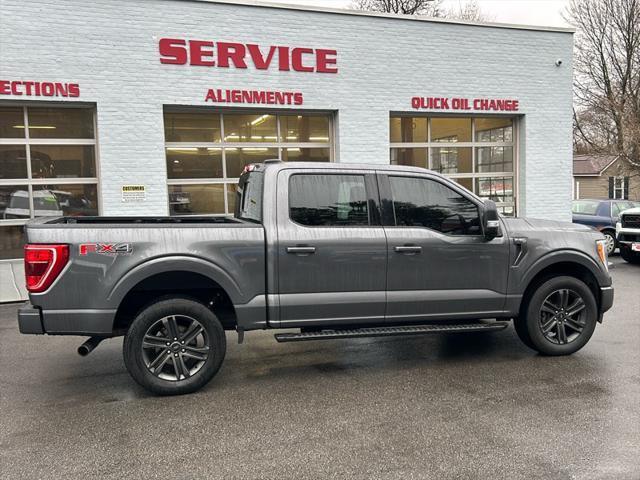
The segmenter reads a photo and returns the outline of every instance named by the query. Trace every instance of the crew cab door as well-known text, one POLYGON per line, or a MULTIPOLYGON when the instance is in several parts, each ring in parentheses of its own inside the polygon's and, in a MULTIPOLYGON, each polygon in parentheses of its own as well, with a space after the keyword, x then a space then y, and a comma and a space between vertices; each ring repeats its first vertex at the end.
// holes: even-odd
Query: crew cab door
POLYGON ((380 223, 377 186, 374 173, 361 170, 352 171, 324 169, 285 169, 278 172, 277 189, 277 249, 279 313, 281 327, 299 327, 323 325, 383 322, 385 313, 385 293, 387 249, 384 231, 380 223))
POLYGON ((496 316, 503 312, 505 305, 509 260, 509 245, 505 235, 487 241, 483 235, 481 217, 481 203, 458 186, 439 177, 419 174, 379 175, 379 179, 385 229, 388 243, 387 304, 386 318, 390 324, 425 319, 482 318, 496 316))

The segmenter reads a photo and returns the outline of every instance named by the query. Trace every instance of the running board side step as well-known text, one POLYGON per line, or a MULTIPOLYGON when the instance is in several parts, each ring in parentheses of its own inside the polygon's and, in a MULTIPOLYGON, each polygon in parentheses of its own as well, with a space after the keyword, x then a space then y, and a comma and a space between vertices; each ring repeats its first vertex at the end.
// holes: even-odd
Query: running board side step
POLYGON ((323 340, 368 337, 379 337, 417 335, 436 333, 458 333, 488 331, 497 331, 505 329, 509 323, 504 321, 498 321, 489 323, 456 324, 452 325, 428 325, 406 326, 383 327, 352 329, 328 329, 316 331, 293 333, 283 333, 273 335, 278 343, 302 341, 323 340))

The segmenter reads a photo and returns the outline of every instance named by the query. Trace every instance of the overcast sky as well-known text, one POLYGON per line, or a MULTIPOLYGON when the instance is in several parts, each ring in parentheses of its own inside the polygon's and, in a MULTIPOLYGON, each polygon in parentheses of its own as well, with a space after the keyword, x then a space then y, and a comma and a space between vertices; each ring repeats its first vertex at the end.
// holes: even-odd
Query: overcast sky
MULTIPOLYGON (((489 16, 495 22, 553 26, 568 26, 561 15, 570 0, 477 0, 483 12, 489 16)), ((351 0, 270 0, 271 2, 343 8, 349 8, 351 0)), ((464 4, 465 0, 444 0, 445 7, 457 7, 460 3, 464 4)))

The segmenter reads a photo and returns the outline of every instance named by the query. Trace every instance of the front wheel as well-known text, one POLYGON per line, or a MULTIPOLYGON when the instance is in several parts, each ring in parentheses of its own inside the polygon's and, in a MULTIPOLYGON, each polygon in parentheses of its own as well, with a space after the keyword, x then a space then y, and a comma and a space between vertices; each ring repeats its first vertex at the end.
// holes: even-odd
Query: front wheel
POLYGON ((597 322, 598 314, 597 304, 594 295, 585 283, 573 277, 560 276, 545 280, 525 301, 524 314, 515 320, 518 324, 516 330, 522 341, 528 346, 545 355, 566 355, 574 353, 583 347, 589 340, 593 333, 597 322))
POLYGON ((221 324, 213 312, 197 301, 182 297, 161 299, 144 309, 134 320, 125 337, 123 348, 125 366, 135 381, 148 390, 158 395, 174 395, 192 393, 207 383, 219 370, 226 352, 226 337, 221 324))
POLYGON ((627 262, 633 264, 640 264, 640 253, 632 251, 630 247, 625 245, 620 247, 620 251, 621 257, 627 262))

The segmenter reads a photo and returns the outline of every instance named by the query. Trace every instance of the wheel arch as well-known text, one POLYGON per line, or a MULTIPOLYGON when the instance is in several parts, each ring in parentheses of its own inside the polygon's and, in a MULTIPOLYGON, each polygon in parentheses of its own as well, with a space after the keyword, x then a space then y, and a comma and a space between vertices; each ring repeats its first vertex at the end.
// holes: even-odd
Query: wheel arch
POLYGON ((519 311, 521 316, 528 305, 528 300, 538 287, 548 279, 559 276, 566 276, 575 278, 585 283, 593 294, 599 309, 601 304, 600 289, 601 279, 599 279, 594 270, 599 272, 598 268, 590 258, 583 254, 576 254, 563 255, 548 259, 539 263, 535 269, 532 269, 523 281, 524 287, 524 291, 519 311))
POLYGON ((133 269, 115 285, 109 296, 109 301, 116 309, 113 326, 114 333, 121 333, 126 330, 139 310, 153 301, 171 295, 192 297, 213 310, 227 329, 235 328, 237 321, 235 305, 244 301, 242 293, 232 278, 218 266, 201 259, 190 257, 160 257, 146 262, 133 269))

